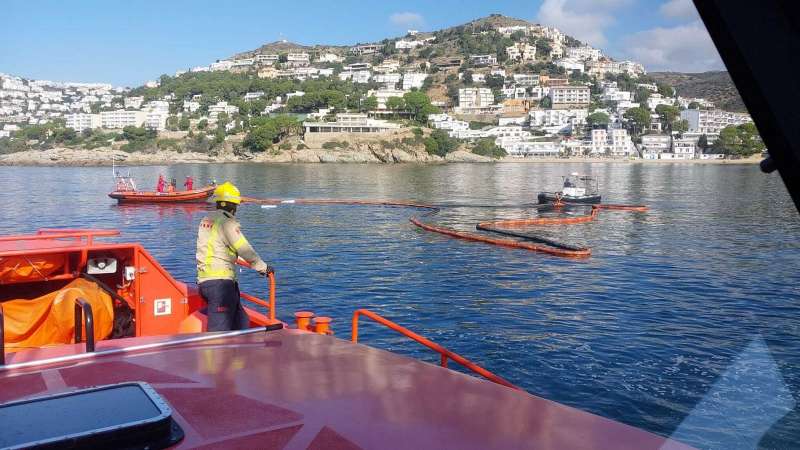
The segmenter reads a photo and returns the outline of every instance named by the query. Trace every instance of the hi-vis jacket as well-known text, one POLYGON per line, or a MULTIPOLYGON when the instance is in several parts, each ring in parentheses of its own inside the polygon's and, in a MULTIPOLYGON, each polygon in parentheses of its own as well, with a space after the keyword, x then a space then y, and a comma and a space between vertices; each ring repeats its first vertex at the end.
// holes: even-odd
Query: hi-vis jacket
POLYGON ((250 263, 253 268, 258 271, 266 270, 267 265, 254 250, 241 232, 239 222, 229 213, 223 210, 218 210, 201 220, 198 232, 196 260, 197 258, 198 283, 213 279, 224 279, 237 280, 235 261, 240 257, 250 263))

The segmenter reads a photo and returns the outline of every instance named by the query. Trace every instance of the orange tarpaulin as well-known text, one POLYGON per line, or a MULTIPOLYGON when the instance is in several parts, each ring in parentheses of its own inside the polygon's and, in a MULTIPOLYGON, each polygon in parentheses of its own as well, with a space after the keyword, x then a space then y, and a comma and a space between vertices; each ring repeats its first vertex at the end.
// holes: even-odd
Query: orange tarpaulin
MULTIPOLYGON (((74 342, 75 299, 81 298, 91 304, 94 322, 94 333, 96 341, 107 338, 112 331, 114 315, 112 298, 95 283, 78 278, 59 290, 32 300, 19 299, 2 302, 5 321, 4 336, 6 350, 11 351, 74 342)), ((82 335, 86 336, 84 327, 82 335)))
POLYGON ((45 279, 63 266, 67 257, 63 254, 54 254, 52 255, 42 255, 20 256, 0 257, 0 284, 27 281, 32 281, 45 279))

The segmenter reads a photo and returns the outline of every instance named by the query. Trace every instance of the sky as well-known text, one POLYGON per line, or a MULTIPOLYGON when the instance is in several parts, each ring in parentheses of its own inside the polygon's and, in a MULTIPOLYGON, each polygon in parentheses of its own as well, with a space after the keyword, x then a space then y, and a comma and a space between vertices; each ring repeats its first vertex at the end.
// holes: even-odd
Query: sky
POLYGON ((264 1, 110 0, 3 0, 0 11, 0 72, 32 79, 85 82, 105 82, 120 86, 137 86, 160 75, 203 65, 282 39, 303 44, 349 45, 405 35, 407 29, 430 31, 457 25, 495 13, 557 27, 564 32, 601 49, 614 59, 630 59, 643 63, 648 71, 666 70, 692 72, 725 69, 690 0, 494 0, 488 1, 454 0, 386 2, 345 0, 264 1))

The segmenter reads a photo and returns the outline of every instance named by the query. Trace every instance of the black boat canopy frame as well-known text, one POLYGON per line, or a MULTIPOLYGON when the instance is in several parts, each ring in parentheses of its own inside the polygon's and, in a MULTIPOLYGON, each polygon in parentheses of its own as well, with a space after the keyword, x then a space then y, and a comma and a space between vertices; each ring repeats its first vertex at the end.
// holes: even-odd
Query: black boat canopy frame
POLYGON ((693 0, 696 7, 768 149, 770 156, 761 163, 762 171, 769 173, 777 169, 797 208, 800 212, 800 78, 797 73, 800 54, 800 2, 792 0, 693 0))

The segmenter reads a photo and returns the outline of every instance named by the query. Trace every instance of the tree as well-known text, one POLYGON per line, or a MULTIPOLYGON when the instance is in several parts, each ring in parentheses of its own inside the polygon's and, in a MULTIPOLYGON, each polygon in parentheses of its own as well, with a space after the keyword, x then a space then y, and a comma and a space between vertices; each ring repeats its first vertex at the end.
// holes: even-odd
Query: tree
POLYGON ((692 109, 695 110, 700 109, 700 105, 698 102, 694 101, 693 101, 689 103, 688 108, 688 109, 692 109))
POLYGON ((607 126, 610 120, 608 114, 601 112, 595 112, 586 117, 586 121, 587 125, 593 128, 596 126, 607 126))
POLYGON ((657 85, 658 93, 662 95, 663 97, 670 98, 674 96, 674 89, 670 86, 666 84, 662 83, 658 83, 657 85))
POLYGON ((689 125, 687 120, 677 120, 672 123, 672 131, 676 132, 680 134, 686 133, 688 131, 689 125))
POLYGON ((378 103, 377 98, 373 95, 368 97, 362 102, 361 106, 361 110, 364 111, 373 111, 377 109, 378 107, 378 103))
POLYGON ((662 104, 656 106, 655 111, 659 116, 661 123, 666 127, 671 126, 676 119, 680 113, 677 107, 662 104))
POLYGON ((712 146, 716 152, 727 154, 739 154, 741 149, 738 134, 736 128, 733 126, 727 126, 721 130, 719 136, 712 146))
POLYGON ((172 115, 167 118, 166 125, 167 129, 171 131, 176 131, 178 130, 178 126, 179 120, 177 116, 172 115))
POLYGON ((417 122, 421 123, 425 123, 429 114, 438 112, 438 108, 434 107, 431 103, 430 98, 424 93, 420 91, 413 91, 403 94, 403 100, 405 105, 405 109, 410 112, 417 122))
POLYGON ((552 107, 552 101, 550 97, 544 97, 540 100, 539 105, 540 107, 548 109, 552 107))
POLYGON ((389 97, 386 101, 386 108, 392 111, 397 112, 405 109, 405 102, 403 97, 389 97))
POLYGON ((200 130, 204 130, 206 129, 208 125, 208 121, 205 119, 203 119, 198 122, 197 127, 200 130))
POLYGON ((494 139, 489 138, 485 139, 482 139, 478 141, 473 149, 473 153, 480 155, 498 159, 502 157, 507 156, 507 152, 502 148, 495 144, 494 139))
POLYGON ((648 99, 649 99, 651 92, 651 91, 645 88, 638 88, 635 92, 634 97, 634 101, 641 104, 642 105, 646 104, 648 99))
POLYGON ((485 77, 485 84, 487 88, 494 89, 503 89, 505 80, 503 76, 499 75, 489 75, 485 77))
POLYGON ((260 152, 271 148, 278 134, 278 130, 274 123, 268 122, 262 125, 252 128, 243 141, 243 145, 251 150, 260 152))
POLYGON ((473 81, 472 72, 467 70, 463 74, 462 81, 465 86, 473 85, 473 81))
POLYGON ((182 131, 186 131, 190 129, 190 121, 188 117, 188 116, 183 115, 180 119, 178 123, 178 129, 182 131))
POLYGON ((649 128, 651 121, 650 113, 648 109, 641 107, 629 108, 623 115, 623 118, 627 120, 632 129, 632 134, 636 135, 649 128))
POLYGON ((703 153, 705 153, 709 147, 707 135, 703 134, 699 137, 698 141, 697 146, 701 151, 703 153))

